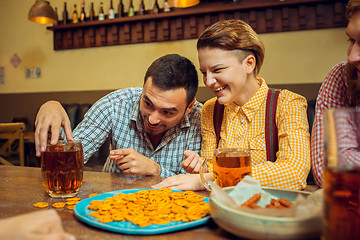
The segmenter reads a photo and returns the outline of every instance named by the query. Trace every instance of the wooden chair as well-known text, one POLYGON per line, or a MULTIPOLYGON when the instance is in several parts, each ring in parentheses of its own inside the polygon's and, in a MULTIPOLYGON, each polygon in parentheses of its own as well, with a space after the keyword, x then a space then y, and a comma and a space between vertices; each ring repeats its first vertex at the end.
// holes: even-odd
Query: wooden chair
POLYGON ((6 141, 0 148, 0 163, 7 165, 14 165, 8 161, 4 158, 4 154, 7 150, 11 149, 12 144, 17 140, 19 141, 19 145, 17 149, 20 159, 20 166, 24 166, 25 162, 24 143, 24 132, 26 128, 24 123, 23 122, 20 122, 16 123, 0 123, 0 133, 1 139, 5 139, 6 141))

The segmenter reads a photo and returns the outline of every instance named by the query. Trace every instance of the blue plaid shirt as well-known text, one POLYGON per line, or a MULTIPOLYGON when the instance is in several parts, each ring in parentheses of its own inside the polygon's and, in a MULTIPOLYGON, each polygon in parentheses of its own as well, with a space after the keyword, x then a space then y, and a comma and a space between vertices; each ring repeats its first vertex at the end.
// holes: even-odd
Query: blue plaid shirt
MULTIPOLYGON (((110 135, 112 149, 118 149, 133 148, 141 154, 157 162, 161 167, 161 172, 160 176, 167 177, 182 173, 186 173, 180 165, 184 157, 183 152, 186 150, 192 150, 199 153, 201 148, 201 131, 200 116, 202 104, 197 101, 188 115, 176 126, 168 130, 163 137, 159 145, 154 149, 150 140, 145 132, 142 119, 139 110, 140 97, 142 93, 142 88, 128 88, 115 91, 105 96, 96 102, 85 115, 83 121, 73 130, 74 139, 82 141, 85 163, 101 146, 110 135)), ((109 172, 122 172, 114 161, 108 158, 104 166, 104 171, 109 172)))

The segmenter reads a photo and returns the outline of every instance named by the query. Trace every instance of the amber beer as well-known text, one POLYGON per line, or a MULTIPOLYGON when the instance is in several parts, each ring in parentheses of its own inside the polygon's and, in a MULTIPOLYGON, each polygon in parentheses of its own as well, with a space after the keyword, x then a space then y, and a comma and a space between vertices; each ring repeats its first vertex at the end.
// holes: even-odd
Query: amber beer
POLYGON ((360 166, 354 169, 346 170, 337 169, 335 170, 329 168, 325 170, 324 180, 325 180, 324 186, 325 194, 325 236, 327 240, 337 239, 348 240, 360 239, 360 166))
POLYGON ((239 182, 247 175, 251 175, 252 168, 251 165, 251 158, 248 150, 230 149, 218 149, 215 153, 215 157, 213 173, 214 174, 215 182, 221 187, 235 186, 239 182))
POLYGON ((359 123, 360 117, 360 108, 334 108, 324 110, 324 150, 323 154, 324 158, 323 166, 324 170, 324 237, 328 240, 338 239, 347 240, 360 239, 360 160, 359 162, 360 153, 359 149, 360 143, 360 127, 359 123))
POLYGON ((83 177, 84 159, 81 142, 70 142, 60 141, 55 145, 48 145, 45 151, 41 153, 41 167, 43 182, 46 190, 51 197, 60 198, 72 197, 77 194, 82 184, 83 177))

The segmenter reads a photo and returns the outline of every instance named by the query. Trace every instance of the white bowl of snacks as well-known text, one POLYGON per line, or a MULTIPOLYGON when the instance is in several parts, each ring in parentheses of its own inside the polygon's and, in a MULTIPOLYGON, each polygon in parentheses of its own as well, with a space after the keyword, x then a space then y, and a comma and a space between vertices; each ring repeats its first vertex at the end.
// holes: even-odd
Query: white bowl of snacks
MULTIPOLYGON (((237 236, 252 239, 312 239, 320 237, 322 228, 322 221, 321 210, 316 213, 304 216, 298 215, 290 217, 282 214, 283 209, 265 209, 267 207, 262 207, 263 209, 246 209, 246 207, 241 207, 237 206, 236 208, 230 207, 218 198, 214 196, 214 191, 212 191, 210 195, 210 212, 213 219, 221 228, 237 236), (276 211, 279 211, 279 216, 273 216, 276 211), (265 211, 266 215, 262 215, 265 211)), ((285 199, 293 203, 301 194, 305 199, 312 193, 302 191, 278 189, 279 188, 261 187, 261 193, 270 194, 272 198, 279 200, 280 199, 285 199)), ((221 189, 228 193, 229 193, 236 187, 229 187, 221 189)), ((287 212, 293 211, 288 208, 287 212)), ((292 209, 295 205, 291 207, 292 209)))

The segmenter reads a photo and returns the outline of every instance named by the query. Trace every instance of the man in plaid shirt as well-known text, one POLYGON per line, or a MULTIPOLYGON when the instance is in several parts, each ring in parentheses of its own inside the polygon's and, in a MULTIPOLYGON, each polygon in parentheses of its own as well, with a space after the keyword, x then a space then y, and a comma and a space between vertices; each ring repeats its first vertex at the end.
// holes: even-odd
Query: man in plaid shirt
MULTIPOLYGON (((316 112, 311 139, 311 156, 314 179, 317 185, 321 186, 323 178, 323 110, 331 108, 350 107, 360 106, 360 0, 350 0, 347 6, 346 15, 349 21, 346 32, 349 38, 350 45, 348 49, 348 57, 347 62, 342 62, 333 67, 326 77, 321 87, 317 98, 316 107, 316 112)), ((354 158, 350 160, 360 162, 359 154, 353 154, 354 158)))
POLYGON ((180 166, 184 158, 193 157, 189 153, 194 151, 199 153, 201 141, 200 120, 200 113, 202 105, 195 100, 195 96, 198 86, 198 78, 196 69, 189 59, 176 54, 168 54, 154 61, 148 69, 145 76, 143 88, 128 88, 115 91, 107 95, 95 103, 85 115, 83 121, 71 133, 70 120, 59 102, 49 101, 42 106, 37 115, 35 137, 37 157, 46 148, 48 131, 51 131, 51 144, 55 144, 59 138, 60 128, 63 127, 67 140, 80 140, 83 146, 85 162, 98 150, 107 138, 111 135, 111 151, 103 170, 107 172, 118 172, 126 174, 139 176, 150 175, 166 177, 187 172, 180 166))

